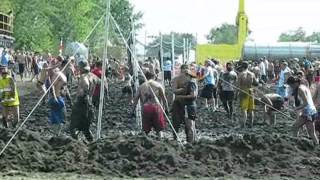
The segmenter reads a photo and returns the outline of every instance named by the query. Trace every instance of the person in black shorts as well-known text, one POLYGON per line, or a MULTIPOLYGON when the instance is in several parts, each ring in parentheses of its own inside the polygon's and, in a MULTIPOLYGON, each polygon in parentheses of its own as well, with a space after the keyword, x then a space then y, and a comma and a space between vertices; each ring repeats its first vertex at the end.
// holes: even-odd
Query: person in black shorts
POLYGON ((220 97, 224 108, 227 113, 228 118, 232 119, 233 117, 233 105, 235 94, 234 90, 235 91, 234 87, 236 87, 237 80, 237 76, 236 72, 233 71, 233 68, 231 63, 227 63, 226 66, 226 72, 223 73, 219 81, 219 85, 220 97))
MULTIPOLYGON (((196 138, 196 133, 195 124, 197 108, 196 101, 198 93, 198 88, 197 83, 195 78, 198 77, 191 70, 187 70, 186 73, 187 77, 189 78, 186 84, 185 91, 185 95, 177 95, 175 99, 180 100, 185 103, 184 104, 185 106, 180 107, 182 108, 186 107, 188 115, 188 118, 184 120, 185 126, 185 131, 187 139, 187 142, 191 143, 195 142, 196 138)), ((179 127, 180 125, 175 127, 175 128, 178 133, 179 127)), ((185 110, 183 108, 183 110, 181 112, 185 110)))
POLYGON ((207 61, 206 64, 206 71, 202 79, 204 80, 205 85, 203 89, 202 90, 200 97, 204 98, 205 100, 205 107, 213 110, 214 112, 216 109, 216 103, 217 95, 216 88, 218 83, 217 81, 218 73, 214 68, 214 63, 210 62, 212 61, 207 61))
POLYGON ((127 72, 126 70, 125 75, 125 85, 122 89, 122 93, 120 97, 120 99, 121 99, 126 96, 129 96, 130 97, 130 101, 134 100, 133 99, 133 79, 128 70, 127 72))
POLYGON ((168 60, 164 62, 163 71, 164 69, 164 80, 165 84, 169 84, 171 87, 171 82, 172 76, 171 78, 172 68, 172 64, 170 60, 168 60))

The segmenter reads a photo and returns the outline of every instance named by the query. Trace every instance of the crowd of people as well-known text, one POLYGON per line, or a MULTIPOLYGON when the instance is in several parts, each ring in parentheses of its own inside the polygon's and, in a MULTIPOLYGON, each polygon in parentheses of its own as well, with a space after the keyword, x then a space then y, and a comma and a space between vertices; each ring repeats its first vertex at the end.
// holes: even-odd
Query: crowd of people
MULTIPOLYGON (((296 113, 296 117, 288 117, 296 120, 292 128, 293 135, 297 136, 301 128, 305 126, 309 135, 315 144, 319 144, 317 133, 320 129, 318 110, 320 106, 320 63, 316 60, 311 61, 306 58, 300 60, 296 58, 281 61, 277 60, 272 61, 264 57, 256 61, 247 61, 229 62, 224 65, 220 64, 218 60, 208 59, 203 66, 195 63, 179 65, 179 71, 174 70, 177 66, 169 60, 164 61, 162 75, 159 61, 153 57, 139 63, 139 77, 135 79, 131 68, 125 64, 126 60, 121 62, 111 58, 105 73, 108 78, 105 83, 106 98, 109 98, 108 84, 118 81, 125 82, 120 99, 126 96, 132 104, 132 112, 133 114, 140 99, 141 104, 143 131, 148 135, 153 128, 161 137, 167 126, 166 117, 171 117, 175 139, 182 124, 184 124, 187 142, 192 143, 196 141, 196 121, 198 112, 206 110, 210 113, 214 113, 222 108, 228 119, 235 121, 235 103, 238 99, 242 117, 237 120, 241 128, 253 127, 256 101, 260 101, 264 106, 264 120, 268 120, 269 126, 276 126, 275 112, 281 112, 285 109, 296 113), (264 88, 269 88, 274 86, 274 92, 265 93, 264 88), (139 88, 134 88, 135 80, 139 82, 139 88), (168 101, 168 93, 174 97, 172 101, 168 101)), ((42 95, 48 90, 48 95, 44 98, 49 105, 49 122, 55 135, 59 135, 66 120, 66 103, 70 103, 72 107, 69 130, 72 137, 77 139, 79 132, 83 132, 88 141, 93 141, 93 136, 90 130, 91 123, 94 121, 100 98, 100 87, 102 72, 102 62, 97 58, 87 61, 77 61, 74 57, 52 56, 49 52, 42 55, 36 52, 10 51, 5 49, 2 53, 0 70, 1 74, 0 83, 3 127, 16 127, 19 122, 19 96, 17 86, 17 75, 19 75, 22 83, 28 78, 32 81, 36 79, 36 85, 42 95), (70 89, 73 84, 77 84, 76 97, 71 97, 70 89)))
POLYGON ((142 118, 144 131, 148 134, 150 131, 150 123, 158 134, 166 128, 163 113, 159 107, 159 103, 153 98, 156 96, 163 101, 163 108, 168 116, 172 117, 172 121, 174 129, 174 138, 179 130, 181 124, 185 124, 185 130, 187 141, 191 143, 195 141, 196 137, 195 123, 197 118, 197 112, 207 109, 209 113, 219 110, 220 104, 226 113, 227 118, 234 121, 235 102, 239 98, 239 105, 242 116, 237 120, 241 128, 254 127, 254 113, 257 102, 264 105, 264 122, 268 121, 269 126, 276 126, 276 111, 287 118, 296 120, 291 130, 294 136, 298 136, 299 131, 305 126, 309 135, 316 146, 319 142, 317 134, 320 132, 320 116, 318 116, 318 111, 320 103, 320 88, 319 79, 320 63, 316 60, 311 61, 306 58, 299 60, 298 58, 272 61, 264 57, 254 61, 243 61, 226 63, 225 66, 221 65, 218 60, 208 59, 203 66, 194 63, 181 65, 179 74, 170 79, 173 71, 172 64, 168 62, 164 62, 164 85, 155 82, 155 77, 160 76, 152 71, 145 72, 148 76, 147 81, 140 86, 135 97, 134 108, 138 99, 142 100, 142 118), (166 97, 163 97, 165 85, 170 85, 174 96, 172 107, 168 107, 166 97), (291 111, 296 113, 296 117, 292 117, 284 113, 283 110, 291 111), (199 86, 204 88, 199 90, 199 86))

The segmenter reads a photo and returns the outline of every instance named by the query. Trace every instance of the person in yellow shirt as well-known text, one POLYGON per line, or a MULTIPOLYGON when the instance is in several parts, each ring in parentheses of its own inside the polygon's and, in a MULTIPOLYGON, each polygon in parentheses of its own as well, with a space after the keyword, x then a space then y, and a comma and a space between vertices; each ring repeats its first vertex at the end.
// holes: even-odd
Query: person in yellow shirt
POLYGON ((1 77, 0 80, 1 103, 2 107, 3 105, 2 118, 3 127, 8 128, 9 116, 13 114, 12 126, 15 128, 19 121, 19 97, 15 82, 9 72, 7 67, 5 66, 0 66, 1 77))

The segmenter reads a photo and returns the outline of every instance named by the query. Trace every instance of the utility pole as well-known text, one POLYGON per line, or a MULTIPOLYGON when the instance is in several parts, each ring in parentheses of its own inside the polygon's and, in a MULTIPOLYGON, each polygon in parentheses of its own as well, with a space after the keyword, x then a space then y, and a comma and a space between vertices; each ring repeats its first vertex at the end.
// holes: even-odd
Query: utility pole
POLYGON ((183 38, 183 65, 185 63, 186 53, 186 40, 187 39, 183 38))
MULTIPOLYGON (((138 73, 139 69, 138 66, 139 66, 138 62, 136 58, 135 39, 135 31, 133 17, 131 17, 131 26, 132 30, 131 37, 132 42, 130 48, 132 53, 131 54, 131 62, 133 71, 133 75, 135 92, 137 92, 139 85, 138 73)), ((140 99, 136 107, 136 121, 137 129, 140 130, 142 129, 142 121, 141 110, 140 99)))
POLYGON ((172 76, 174 79, 175 73, 175 56, 174 47, 175 49, 174 42, 174 34, 172 31, 171 36, 171 50, 172 54, 171 52, 172 58, 172 76))
POLYGON ((105 79, 106 80, 105 74, 106 70, 106 65, 108 60, 107 56, 108 52, 107 46, 108 46, 109 31, 108 31, 110 24, 109 26, 110 10, 111 0, 107 0, 106 9, 105 28, 105 47, 104 56, 102 64, 102 69, 101 82, 100 91, 99 110, 98 116, 97 131, 97 139, 100 139, 101 137, 101 131, 102 113, 104 101, 105 79))
POLYGON ((144 42, 144 53, 143 60, 144 62, 146 58, 146 54, 147 40, 147 31, 145 31, 144 42))
POLYGON ((160 31, 160 57, 161 69, 161 73, 163 75, 161 75, 163 87, 165 85, 164 82, 164 69, 163 54, 163 37, 160 31))
POLYGON ((190 61, 189 60, 189 40, 190 39, 186 38, 186 62, 190 61))

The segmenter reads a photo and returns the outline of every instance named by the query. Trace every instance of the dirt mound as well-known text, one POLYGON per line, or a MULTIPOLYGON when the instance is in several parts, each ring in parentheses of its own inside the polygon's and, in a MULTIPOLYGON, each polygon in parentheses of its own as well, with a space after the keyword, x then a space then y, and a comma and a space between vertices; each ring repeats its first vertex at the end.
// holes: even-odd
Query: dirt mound
MULTIPOLYGON (((18 135, 2 156, 0 162, 0 166, 2 172, 14 170, 26 172, 43 172, 66 173, 71 172, 83 174, 91 174, 110 175, 120 177, 183 177, 187 176, 196 177, 218 177, 231 174, 241 177, 255 178, 262 177, 267 177, 276 174, 287 177, 315 177, 320 175, 319 164, 320 166, 320 149, 313 147, 309 140, 292 138, 286 136, 260 135, 228 136, 215 140, 201 140, 194 145, 187 145, 183 148, 179 147, 176 142, 167 140, 160 140, 155 137, 148 137, 141 135, 118 135, 110 136, 88 145, 67 137, 44 138, 31 131, 23 130, 18 135)), ((0 129, 0 142, 2 148, 13 133, 4 129, 0 129)))

